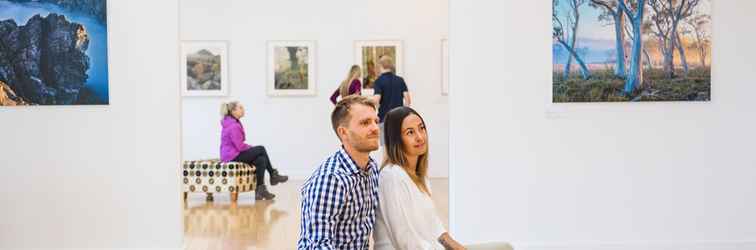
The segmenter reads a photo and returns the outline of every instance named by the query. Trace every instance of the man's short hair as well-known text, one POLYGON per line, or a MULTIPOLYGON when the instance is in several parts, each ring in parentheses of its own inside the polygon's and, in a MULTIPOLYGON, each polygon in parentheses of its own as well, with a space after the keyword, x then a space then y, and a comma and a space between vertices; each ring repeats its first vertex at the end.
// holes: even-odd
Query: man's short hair
POLYGON ((337 128, 342 125, 346 125, 350 119, 350 108, 354 105, 358 104, 367 106, 376 109, 376 105, 374 101, 370 98, 364 96, 356 95, 351 95, 340 100, 336 105, 331 115, 332 126, 334 131, 338 136, 337 128))
POLYGON ((393 59, 391 56, 387 55, 384 55, 380 57, 378 62, 383 69, 393 69, 394 65, 393 64, 393 59))

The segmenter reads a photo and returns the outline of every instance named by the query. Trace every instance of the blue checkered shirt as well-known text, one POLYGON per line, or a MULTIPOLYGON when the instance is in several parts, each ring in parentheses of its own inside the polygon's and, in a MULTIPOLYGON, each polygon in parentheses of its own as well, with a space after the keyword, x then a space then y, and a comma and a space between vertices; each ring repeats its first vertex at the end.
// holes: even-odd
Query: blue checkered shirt
POLYGON ((301 207, 302 212, 298 250, 321 249, 368 249, 370 236, 374 227, 375 213, 378 203, 378 168, 375 161, 370 157, 366 171, 361 170, 343 148, 324 161, 304 184, 301 191, 302 200, 301 207))

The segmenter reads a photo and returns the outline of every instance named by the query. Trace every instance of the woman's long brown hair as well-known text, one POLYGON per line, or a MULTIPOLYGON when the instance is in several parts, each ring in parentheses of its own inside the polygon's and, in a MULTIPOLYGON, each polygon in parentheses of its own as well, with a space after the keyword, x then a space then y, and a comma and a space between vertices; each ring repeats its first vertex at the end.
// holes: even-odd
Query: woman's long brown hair
POLYGON ((408 162, 402 137, 401 125, 405 118, 413 114, 419 117, 423 125, 425 125, 423 118, 413 109, 405 106, 401 106, 393 109, 386 114, 384 121, 384 135, 386 153, 385 158, 381 168, 382 169, 389 164, 395 164, 401 166, 420 190, 431 196, 425 181, 427 177, 428 165, 428 151, 419 156, 416 167, 414 172, 407 166, 408 162))

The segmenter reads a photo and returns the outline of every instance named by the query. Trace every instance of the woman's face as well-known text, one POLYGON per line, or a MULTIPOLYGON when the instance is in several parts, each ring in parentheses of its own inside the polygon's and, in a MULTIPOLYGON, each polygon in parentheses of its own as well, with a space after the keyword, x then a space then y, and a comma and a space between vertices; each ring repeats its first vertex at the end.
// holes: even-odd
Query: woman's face
POLYGON ((414 114, 411 114, 405 118, 402 123, 401 128, 403 146, 404 150, 408 156, 418 156, 422 155, 426 153, 428 149, 427 142, 427 135, 425 125, 422 121, 420 117, 414 114))
POLYGON ((245 113, 244 108, 241 104, 238 104, 235 108, 231 113, 235 118, 239 119, 243 117, 245 113))
POLYGON ((358 69, 358 70, 354 72, 352 78, 355 79, 359 79, 361 77, 362 73, 361 74, 361 69, 358 69))

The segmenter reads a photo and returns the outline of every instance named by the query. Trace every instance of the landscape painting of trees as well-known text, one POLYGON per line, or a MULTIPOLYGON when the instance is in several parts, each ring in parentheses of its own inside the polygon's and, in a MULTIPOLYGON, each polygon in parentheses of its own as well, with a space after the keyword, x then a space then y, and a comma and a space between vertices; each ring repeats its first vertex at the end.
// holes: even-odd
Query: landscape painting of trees
POLYGON ((625 102, 648 101, 711 101, 711 51, 712 47, 710 5, 710 0, 552 0, 552 101, 556 103, 577 102, 625 102))
POLYGON ((315 43, 312 41, 269 41, 268 44, 268 85, 267 90, 269 95, 274 96, 301 95, 315 95, 314 68, 314 57, 315 43))

